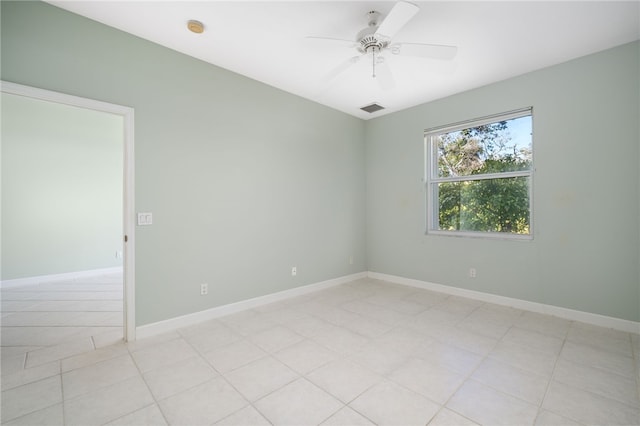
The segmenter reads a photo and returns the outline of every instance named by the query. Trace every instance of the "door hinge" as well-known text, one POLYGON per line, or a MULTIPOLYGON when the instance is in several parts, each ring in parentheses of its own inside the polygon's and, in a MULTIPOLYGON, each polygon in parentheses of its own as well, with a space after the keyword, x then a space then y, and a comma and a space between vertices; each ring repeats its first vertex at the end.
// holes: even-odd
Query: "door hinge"
POLYGON ((124 235, 124 241, 125 243, 128 242, 128 236, 126 235, 124 235))

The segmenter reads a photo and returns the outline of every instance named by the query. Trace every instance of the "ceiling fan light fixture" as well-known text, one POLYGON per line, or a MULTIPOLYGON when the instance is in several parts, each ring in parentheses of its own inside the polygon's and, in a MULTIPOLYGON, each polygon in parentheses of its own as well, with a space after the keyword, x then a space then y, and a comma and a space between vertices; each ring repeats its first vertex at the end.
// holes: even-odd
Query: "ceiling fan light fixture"
POLYGON ((372 104, 359 108, 365 112, 372 113, 385 109, 386 108, 376 103, 372 103, 372 104))

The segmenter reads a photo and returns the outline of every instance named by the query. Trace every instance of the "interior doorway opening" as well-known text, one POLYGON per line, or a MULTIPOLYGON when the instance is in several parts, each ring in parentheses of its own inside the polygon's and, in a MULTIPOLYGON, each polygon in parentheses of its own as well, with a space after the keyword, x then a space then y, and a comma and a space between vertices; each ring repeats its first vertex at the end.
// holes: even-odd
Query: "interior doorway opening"
POLYGON ((13 129, 29 126, 32 145, 27 146, 18 135, 12 135, 17 141, 3 144, 2 251, 3 357, 38 347, 54 345, 88 333, 94 346, 107 344, 117 339, 128 341, 135 340, 135 269, 134 198, 134 112, 132 108, 2 81, 1 85, 3 125, 5 117, 24 121, 13 129), (38 135, 33 117, 19 107, 33 107, 41 111, 57 111, 42 119, 51 121, 43 129, 71 126, 62 133, 65 143, 77 137, 82 140, 82 132, 91 127, 102 133, 91 143, 67 146, 46 145, 46 134, 38 135), (77 124, 56 122, 58 112, 62 116, 72 110, 79 118, 77 124), (119 147, 100 145, 99 141, 113 132, 119 147), (86 315, 93 330, 78 328, 81 313, 86 315), (116 175, 104 173, 109 162, 117 165, 116 175), (23 168, 21 162, 37 157, 38 163, 23 168), (17 203, 20 191, 30 191, 33 198, 24 193, 24 203, 17 203), (53 191, 53 182, 66 187, 64 191, 53 191), (87 161, 83 154, 96 156, 98 161, 87 161), (102 335, 94 339, 92 333, 102 335), (5 343, 12 343, 11 351, 5 343), (21 325, 26 328, 9 328, 21 325))

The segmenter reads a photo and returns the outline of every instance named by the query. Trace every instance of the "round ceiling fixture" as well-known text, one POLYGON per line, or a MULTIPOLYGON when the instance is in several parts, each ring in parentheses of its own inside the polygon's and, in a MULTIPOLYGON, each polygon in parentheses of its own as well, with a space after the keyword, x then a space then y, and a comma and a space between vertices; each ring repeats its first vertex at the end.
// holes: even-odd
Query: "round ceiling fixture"
POLYGON ((200 21, 194 20, 189 20, 187 24, 188 29, 192 32, 198 34, 200 34, 204 32, 204 26, 200 21))

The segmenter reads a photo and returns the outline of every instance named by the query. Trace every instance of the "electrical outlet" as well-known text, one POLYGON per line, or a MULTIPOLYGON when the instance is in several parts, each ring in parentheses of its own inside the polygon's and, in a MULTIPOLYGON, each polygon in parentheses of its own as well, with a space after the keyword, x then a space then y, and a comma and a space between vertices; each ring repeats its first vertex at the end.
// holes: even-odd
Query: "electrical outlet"
POLYGON ((200 285, 200 294, 203 295, 207 295, 208 293, 208 284, 204 283, 200 285))
POLYGON ((295 266, 291 268, 291 274, 292 276, 296 276, 297 274, 297 266, 296 268, 295 266))
POLYGON ((476 278, 477 273, 475 268, 470 268, 468 274, 469 278, 476 278))
POLYGON ((349 264, 350 264, 352 265, 354 261, 353 255, 352 254, 349 258, 349 264))
POLYGON ((123 252, 119 250, 115 252, 115 258, 118 259, 122 259, 123 257, 123 252))

